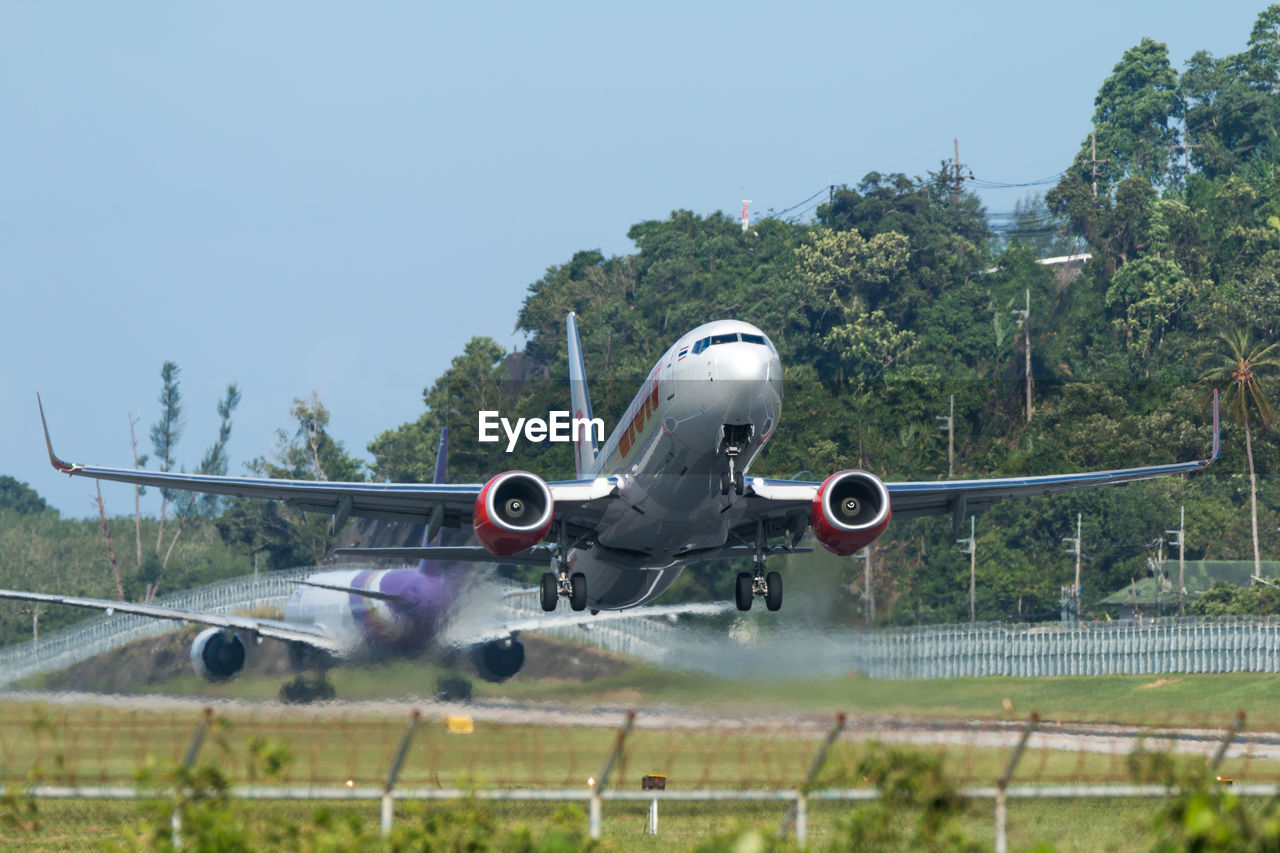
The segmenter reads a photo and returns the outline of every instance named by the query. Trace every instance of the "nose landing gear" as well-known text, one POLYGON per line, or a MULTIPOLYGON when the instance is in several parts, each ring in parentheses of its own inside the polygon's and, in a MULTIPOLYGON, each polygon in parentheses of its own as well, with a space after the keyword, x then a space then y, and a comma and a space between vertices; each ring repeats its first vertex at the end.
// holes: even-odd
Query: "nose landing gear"
POLYGON ((728 472, 721 477, 721 495, 728 495, 731 487, 737 495, 742 495, 744 491, 744 480, 742 472, 736 469, 736 459, 750 441, 753 431, 753 424, 724 424, 723 429, 723 438, 721 444, 721 451, 729 460, 728 472))

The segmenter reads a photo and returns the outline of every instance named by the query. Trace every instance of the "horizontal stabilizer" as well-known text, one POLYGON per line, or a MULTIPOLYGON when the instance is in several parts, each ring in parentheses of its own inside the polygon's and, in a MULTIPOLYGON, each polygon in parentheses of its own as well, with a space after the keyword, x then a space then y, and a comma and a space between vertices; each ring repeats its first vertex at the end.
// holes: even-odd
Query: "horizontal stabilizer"
POLYGON ((390 602, 401 602, 405 600, 402 596, 391 593, 382 592, 377 590, 363 589, 348 586, 328 584, 307 580, 294 580, 295 584, 355 595, 375 600, 390 602))
POLYGON ((335 553, 346 556, 376 559, 409 560, 434 560, 444 562, 475 562, 537 565, 542 566, 549 565, 553 552, 551 546, 536 546, 507 557, 496 557, 481 546, 423 546, 419 547, 350 548, 335 549, 335 553))
POLYGON ((452 626, 445 640, 451 644, 464 645, 494 641, 517 635, 522 632, 573 626, 588 630, 594 624, 645 617, 660 617, 671 619, 691 615, 715 615, 732 611, 735 607, 731 602, 718 601, 714 602, 694 602, 671 605, 642 606, 620 611, 580 612, 549 614, 517 619, 489 626, 478 627, 452 626))

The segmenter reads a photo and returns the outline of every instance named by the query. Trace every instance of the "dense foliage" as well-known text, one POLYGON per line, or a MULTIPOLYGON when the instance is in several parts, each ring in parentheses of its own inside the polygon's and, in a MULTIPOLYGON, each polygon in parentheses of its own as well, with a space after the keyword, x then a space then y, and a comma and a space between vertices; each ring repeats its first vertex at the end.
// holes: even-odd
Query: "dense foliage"
MULTIPOLYGON (((874 171, 855 186, 835 187, 812 223, 765 218, 744 232, 730 216, 681 211, 630 228, 635 253, 612 257, 581 250, 531 284, 515 321, 528 343, 514 354, 487 338, 475 338, 425 390, 422 416, 373 438, 371 476, 394 481, 428 480, 440 425, 451 426, 451 477, 473 481, 516 466, 557 478, 573 475, 565 445, 520 443, 514 453, 476 440, 478 408, 534 417, 568 404, 565 313, 578 313, 595 410, 611 426, 658 355, 680 334, 711 318, 736 317, 764 328, 781 351, 786 380, 783 422, 752 474, 789 477, 858 466, 890 480, 941 478, 948 474, 946 435, 937 426, 955 397, 956 477, 1031 474, 1161 463, 1204 456, 1208 447, 1208 384, 1196 381, 1222 359, 1220 335, 1232 330, 1265 345, 1280 335, 1280 4, 1262 11, 1242 53, 1220 58, 1198 52, 1179 73, 1163 44, 1146 38, 1125 53, 1100 87, 1080 155, 1045 198, 1020 208, 1020 221, 1058 223, 1058 233, 996 234, 978 199, 937 173, 920 178, 874 171), (1037 261, 1065 245, 1091 254, 1083 268, 1051 267, 1037 261), (1027 338, 1031 347, 1032 413, 1024 411, 1027 338)), ((1083 517, 1085 601, 1094 600, 1146 573, 1149 550, 1186 508, 1188 558, 1252 558, 1254 528, 1263 557, 1274 556, 1280 515, 1280 443, 1266 418, 1226 422, 1222 460, 1206 475, 999 506, 977 520, 978 618, 1056 615, 1075 566, 1060 543, 1083 517), (1257 521, 1250 519, 1250 455, 1257 475, 1257 521)), ((968 564, 948 519, 894 524, 876 549, 875 597, 880 618, 901 622, 967 619, 968 564)), ((266 555, 274 566, 317 559, 332 536, 323 523, 273 505, 234 502, 220 509, 215 528, 238 553, 266 555)), ((323 405, 300 400, 276 459, 255 461, 253 470, 274 475, 359 479, 360 465, 326 437, 323 405)), ((669 595, 729 595, 732 571, 693 569, 669 595)), ((839 584, 851 591, 836 607, 846 619, 861 611, 862 561, 844 560, 839 584)), ((1259 374, 1259 392, 1268 395, 1274 378, 1259 374)))

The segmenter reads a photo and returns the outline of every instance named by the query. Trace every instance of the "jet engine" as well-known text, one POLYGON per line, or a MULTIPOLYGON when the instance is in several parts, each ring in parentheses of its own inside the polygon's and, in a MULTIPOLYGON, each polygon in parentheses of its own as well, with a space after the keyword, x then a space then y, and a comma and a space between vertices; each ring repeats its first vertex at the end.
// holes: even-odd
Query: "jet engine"
POLYGON ((818 540, 827 550, 842 556, 851 555, 875 541, 886 529, 891 517, 890 499, 884 484, 872 474, 859 470, 846 470, 833 475, 823 482, 813 500, 810 511, 810 523, 818 540))
POLYGON ((510 556, 537 544, 548 534, 553 520, 553 498, 545 481, 533 474, 523 471, 509 471, 494 477, 488 481, 477 496, 473 514, 473 525, 476 536, 489 553, 502 557, 510 556))
POLYGON ((470 651, 471 662, 478 675, 486 681, 501 682, 515 675, 523 666, 525 655, 523 644, 515 636, 473 646, 470 651))
POLYGON ((245 667, 246 651, 244 644, 238 634, 229 634, 220 628, 212 627, 201 632, 192 644, 190 655, 194 669, 204 679, 211 682, 225 681, 237 675, 245 667))

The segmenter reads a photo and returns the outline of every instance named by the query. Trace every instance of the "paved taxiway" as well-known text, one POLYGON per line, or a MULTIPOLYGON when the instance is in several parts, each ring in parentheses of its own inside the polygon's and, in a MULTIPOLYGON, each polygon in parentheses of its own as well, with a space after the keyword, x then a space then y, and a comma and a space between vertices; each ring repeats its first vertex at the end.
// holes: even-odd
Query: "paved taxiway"
MULTIPOLYGON (((276 702, 147 695, 110 695, 74 692, 9 691, 0 700, 17 703, 39 702, 53 705, 96 706, 113 709, 197 714, 206 706, 231 715, 275 713, 329 717, 363 715, 402 717, 417 709, 428 717, 466 714, 479 721, 556 726, 617 727, 628 709, 624 706, 576 707, 508 702, 444 703, 427 700, 332 701, 303 706, 276 702)), ((1041 722, 1028 744, 1029 748, 1118 755, 1131 754, 1140 743, 1149 751, 1171 750, 1178 753, 1213 755, 1223 738, 1224 730, 1193 728, 1146 727, 1101 723, 1041 722)), ((1008 721, 850 716, 843 737, 847 739, 962 748, 1013 748, 1025 727, 1025 721, 1008 721)), ((640 710, 635 723, 638 728, 725 730, 747 728, 821 737, 829 731, 834 717, 820 714, 732 714, 690 706, 664 705, 640 710)), ((1226 757, 1280 761, 1280 732, 1245 732, 1235 735, 1226 757)))

